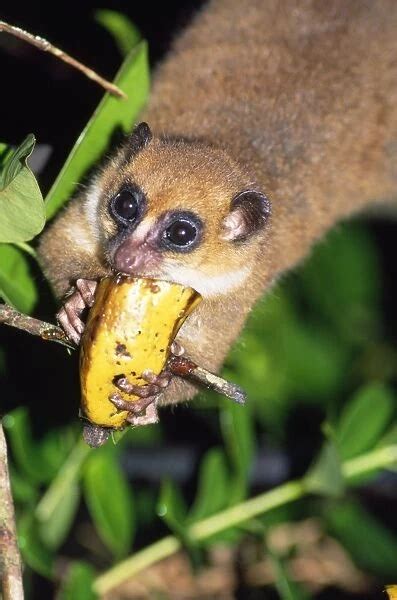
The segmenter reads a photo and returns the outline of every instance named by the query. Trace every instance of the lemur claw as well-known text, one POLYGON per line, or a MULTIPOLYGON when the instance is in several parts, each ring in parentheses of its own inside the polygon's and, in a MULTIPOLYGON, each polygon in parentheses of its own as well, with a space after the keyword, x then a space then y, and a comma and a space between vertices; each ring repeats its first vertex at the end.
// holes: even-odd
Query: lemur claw
POLYGON ((80 317, 84 310, 92 306, 94 301, 97 282, 92 280, 78 279, 72 291, 64 300, 63 305, 56 315, 57 320, 64 330, 67 336, 77 345, 78 345, 85 326, 80 317))
POLYGON ((135 395, 141 398, 147 398, 158 395, 165 388, 169 385, 172 376, 170 372, 165 371, 158 375, 149 370, 147 370, 142 373, 142 377, 148 384, 143 386, 129 383, 127 378, 123 377, 117 379, 115 382, 116 387, 120 390, 129 395, 135 395))
POLYGON ((111 395, 108 399, 120 410, 125 410, 129 413, 126 420, 133 425, 144 425, 158 422, 158 417, 156 403, 159 395, 169 384, 172 377, 171 373, 165 371, 158 375, 149 370, 143 371, 142 378, 149 384, 141 386, 129 383, 126 377, 116 379, 115 384, 118 389, 129 395, 135 395, 139 397, 139 400, 131 401, 125 400, 117 392, 111 395))
POLYGON ((139 426, 153 424, 157 423, 159 421, 157 409, 156 404, 153 402, 147 407, 144 415, 135 415, 131 413, 128 415, 127 420, 131 425, 135 426, 139 426))
POLYGON ((108 398, 115 406, 119 410, 124 410, 128 411, 128 415, 126 419, 131 425, 145 425, 158 422, 158 416, 156 404, 157 396, 149 396, 145 398, 141 397, 140 400, 134 401, 128 401, 123 399, 118 393, 114 393, 108 398))
POLYGON ((92 307, 94 303, 95 297, 95 293, 97 285, 97 282, 93 280, 89 280, 80 278, 76 280, 76 287, 80 294, 84 302, 87 307, 92 307))

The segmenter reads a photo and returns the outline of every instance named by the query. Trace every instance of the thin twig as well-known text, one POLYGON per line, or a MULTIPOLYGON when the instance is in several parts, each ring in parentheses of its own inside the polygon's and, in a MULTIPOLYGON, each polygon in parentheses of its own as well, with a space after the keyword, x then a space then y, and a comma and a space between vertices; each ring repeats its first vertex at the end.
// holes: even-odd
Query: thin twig
POLYGON ((244 390, 238 385, 228 381, 221 377, 201 367, 185 356, 171 356, 168 361, 167 366, 172 373, 180 377, 189 379, 194 382, 204 386, 235 401, 240 404, 245 404, 247 396, 244 390))
POLYGON ((0 423, 0 575, 2 596, 3 600, 23 600, 24 596, 23 588, 21 559, 17 542, 17 538, 14 507, 11 492, 7 456, 7 449, 6 442, 1 422, 0 423))
POLYGON ((86 76, 100 85, 110 93, 121 98, 127 99, 126 95, 121 89, 98 74, 90 68, 72 57, 40 36, 36 36, 18 27, 9 24, 3 21, 0 21, 0 32, 4 31, 34 46, 43 51, 48 52, 76 69, 81 71, 86 76))
POLYGON ((33 318, 18 311, 12 307, 6 304, 0 304, 0 324, 2 323, 22 330, 26 332, 40 337, 45 340, 59 343, 70 348, 74 348, 74 347, 62 329, 55 325, 33 318))

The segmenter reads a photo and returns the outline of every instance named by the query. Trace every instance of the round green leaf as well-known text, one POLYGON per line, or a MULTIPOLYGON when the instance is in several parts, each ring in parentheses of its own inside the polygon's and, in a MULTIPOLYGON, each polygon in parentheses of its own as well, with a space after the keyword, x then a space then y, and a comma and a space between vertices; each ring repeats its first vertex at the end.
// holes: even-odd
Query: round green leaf
POLYGON ((359 391, 346 406, 342 414, 339 425, 336 430, 336 437, 335 441, 342 459, 347 459, 373 448, 384 432, 391 419, 394 406, 394 397, 390 390, 382 384, 375 383, 366 386, 359 391))
POLYGON ((0 244, 0 297, 6 302, 22 312, 29 314, 33 309, 37 299, 37 292, 35 284, 30 274, 28 261, 24 254, 14 247, 10 245, 0 244))

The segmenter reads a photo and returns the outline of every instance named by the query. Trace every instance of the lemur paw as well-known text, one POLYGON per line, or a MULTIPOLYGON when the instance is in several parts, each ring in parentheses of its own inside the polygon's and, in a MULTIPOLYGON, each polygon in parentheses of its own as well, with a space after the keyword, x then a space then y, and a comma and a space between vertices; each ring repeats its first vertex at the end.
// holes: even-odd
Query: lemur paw
MULTIPOLYGON (((120 390, 129 395, 135 395, 142 399, 146 399, 150 397, 154 397, 160 394, 162 390, 168 386, 172 377, 171 373, 164 371, 160 374, 156 376, 150 369, 143 372, 142 377, 148 384, 143 386, 130 383, 126 377, 119 377, 115 382, 116 387, 120 390)), ((137 401, 132 404, 138 405, 137 401)))
POLYGON ((136 395, 140 400, 130 401, 124 399, 117 392, 111 395, 109 399, 117 409, 128 411, 127 421, 133 425, 144 425, 158 422, 158 417, 156 403, 160 394, 170 383, 172 376, 169 372, 165 371, 156 376, 151 370, 146 370, 142 375, 143 379, 148 382, 147 385, 141 386, 129 383, 126 377, 119 378, 115 383, 116 387, 120 390, 129 395, 136 395))
POLYGON ((80 317, 85 309, 89 308, 93 305, 95 297, 95 291, 97 286, 97 282, 93 280, 82 279, 78 279, 70 294, 65 298, 62 306, 56 315, 57 320, 64 330, 67 336, 77 345, 80 343, 80 339, 84 329, 84 324, 80 317))

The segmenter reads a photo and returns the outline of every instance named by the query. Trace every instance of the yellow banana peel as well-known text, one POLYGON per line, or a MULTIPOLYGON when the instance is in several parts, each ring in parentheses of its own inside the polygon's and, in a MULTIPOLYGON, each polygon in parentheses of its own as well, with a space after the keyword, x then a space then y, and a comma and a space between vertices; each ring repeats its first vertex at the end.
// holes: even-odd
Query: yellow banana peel
POLYGON ((80 374, 82 397, 82 408, 85 415, 92 423, 107 427, 120 428, 125 425, 128 412, 124 410, 118 410, 108 398, 116 392, 127 401, 137 401, 138 397, 125 394, 115 386, 114 382, 118 377, 125 376, 130 383, 143 386, 147 383, 142 377, 142 373, 148 369, 159 375, 163 369, 168 359, 171 345, 180 327, 201 298, 195 290, 173 283, 157 280, 127 277, 103 278, 98 285, 94 305, 90 310, 81 345, 80 364, 80 374))
POLYGON ((388 595, 390 600, 397 600, 397 585, 389 585, 387 586, 386 587, 386 591, 388 595))

